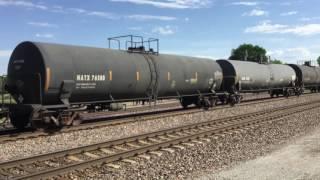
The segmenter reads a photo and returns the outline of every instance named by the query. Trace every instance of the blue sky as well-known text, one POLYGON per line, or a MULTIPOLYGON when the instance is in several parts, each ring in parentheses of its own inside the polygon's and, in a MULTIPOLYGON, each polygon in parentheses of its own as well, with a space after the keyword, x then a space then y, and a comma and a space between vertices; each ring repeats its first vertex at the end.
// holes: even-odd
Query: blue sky
POLYGON ((319 10, 320 0, 272 0, 266 1, 208 0, 92 0, 88 1, 70 0, 0 0, 0 74, 5 74, 8 60, 13 49, 19 42, 27 40, 102 47, 107 47, 107 37, 128 34, 142 35, 148 37, 155 37, 160 39, 160 53, 167 53, 201 57, 222 58, 228 58, 232 48, 236 48, 240 43, 253 43, 265 47, 272 58, 277 58, 292 63, 306 59, 316 59, 320 54, 320 15, 319 10))

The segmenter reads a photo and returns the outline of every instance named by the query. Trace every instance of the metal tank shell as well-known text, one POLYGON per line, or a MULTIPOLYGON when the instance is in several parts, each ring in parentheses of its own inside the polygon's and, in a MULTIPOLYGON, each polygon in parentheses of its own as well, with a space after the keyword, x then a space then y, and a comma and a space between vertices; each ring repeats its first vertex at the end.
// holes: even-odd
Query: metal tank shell
POLYGON ((291 87, 295 85, 296 77, 296 73, 294 70, 294 69, 287 65, 275 64, 269 64, 268 66, 270 70, 271 77, 270 82, 269 84, 270 88, 278 88, 291 87))
POLYGON ((179 94, 199 94, 199 92, 207 93, 211 93, 212 91, 219 90, 222 82, 222 70, 216 61, 209 59, 196 58, 192 57, 181 56, 163 55, 154 56, 158 68, 159 74, 159 87, 158 92, 160 96, 173 96, 179 94))
POLYGON ((196 94, 209 92, 219 89, 222 81, 222 70, 215 61, 206 59, 168 55, 154 55, 107 49, 54 44, 34 42, 23 42, 16 47, 11 57, 8 68, 8 89, 12 94, 16 94, 15 98, 21 103, 26 104, 37 104, 50 105, 61 104, 61 100, 66 96, 71 103, 75 103, 101 101, 108 101, 132 99, 146 97, 151 85, 155 84, 155 76, 151 75, 155 69, 158 96, 172 96, 196 94), (151 69, 150 58, 154 62, 155 68, 151 69))
POLYGON ((269 89, 269 83, 271 78, 270 71, 269 67, 267 65, 255 63, 255 62, 242 61, 232 60, 217 60, 218 64, 222 67, 224 79, 223 84, 223 89, 228 91, 232 91, 232 88, 236 88, 237 90, 244 91, 253 91, 269 89))
POLYGON ((297 76, 297 85, 302 86, 308 87, 313 86, 319 86, 320 82, 320 76, 319 78, 320 73, 319 68, 315 67, 312 67, 303 65, 289 64, 295 71, 297 76))
POLYGON ((315 70, 318 78, 317 79, 317 85, 320 86, 320 68, 319 67, 315 67, 315 70))

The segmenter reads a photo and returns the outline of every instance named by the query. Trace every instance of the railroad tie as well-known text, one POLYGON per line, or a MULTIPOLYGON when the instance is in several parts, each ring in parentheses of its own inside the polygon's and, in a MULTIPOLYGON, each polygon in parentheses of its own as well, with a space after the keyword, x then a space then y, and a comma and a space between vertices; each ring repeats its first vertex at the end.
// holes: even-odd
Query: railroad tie
POLYGON ((184 148, 186 147, 178 145, 174 145, 171 147, 176 148, 182 150, 186 149, 184 148))
POLYGON ((151 143, 145 142, 147 141, 139 140, 137 141, 140 143, 146 145, 151 145, 151 143))
POLYGON ((176 151, 174 149, 170 148, 162 148, 161 151, 170 152, 168 153, 172 154, 176 151))
POLYGON ((207 138, 200 138, 200 140, 208 142, 211 142, 211 139, 207 138))
POLYGON ((166 141, 172 140, 164 136, 158 136, 158 138, 166 141))
POLYGON ((192 140, 191 142, 199 144, 205 144, 203 142, 196 140, 192 140))
POLYGON ((182 145, 185 145, 191 147, 196 146, 194 144, 190 143, 182 143, 182 145))
POLYGON ((206 127, 201 126, 203 127, 198 127, 199 130, 206 130, 210 128, 211 127, 206 126, 206 127))
POLYGON ((176 134, 180 136, 185 136, 190 135, 184 132, 177 132, 176 134))
POLYGON ((167 136, 171 138, 177 139, 178 137, 179 139, 179 136, 175 136, 175 135, 168 134, 167 136))
POLYGON ((106 154, 113 154, 116 153, 112 151, 104 148, 101 148, 100 151, 106 154))
POLYGON ((238 134, 242 132, 239 130, 234 130, 233 133, 238 134))
POLYGON ((89 152, 85 152, 84 155, 88 157, 96 159, 100 157, 101 156, 99 156, 95 154, 93 154, 89 152))
POLYGON ((152 151, 148 153, 155 155, 159 157, 164 153, 156 151, 152 151))
POLYGON ((217 134, 213 136, 214 141, 215 140, 218 140, 219 138, 219 136, 217 134))
POLYGON ((114 146, 111 148, 122 151, 126 151, 129 150, 123 147, 118 146, 114 146))
POLYGON ((189 135, 193 135, 194 133, 195 132, 191 130, 190 130, 183 131, 184 134, 189 135))
POLYGON ((138 157, 148 160, 152 159, 150 158, 152 157, 142 154, 140 155, 138 155, 138 157))
POLYGON ((106 163, 106 166, 111 168, 118 169, 122 166, 114 164, 111 163, 108 163, 107 165, 106 163))
POLYGON ((126 163, 133 164, 137 164, 137 162, 133 160, 129 159, 122 159, 121 161, 126 163))
POLYGON ((141 146, 134 144, 130 143, 126 143, 126 145, 134 148, 140 148, 141 146))
POLYGON ((71 155, 70 155, 66 157, 69 158, 67 159, 78 162, 83 162, 83 160, 75 156, 71 155))
POLYGON ((163 141, 159 140, 158 140, 154 138, 148 138, 148 140, 158 143, 161 143, 163 141))

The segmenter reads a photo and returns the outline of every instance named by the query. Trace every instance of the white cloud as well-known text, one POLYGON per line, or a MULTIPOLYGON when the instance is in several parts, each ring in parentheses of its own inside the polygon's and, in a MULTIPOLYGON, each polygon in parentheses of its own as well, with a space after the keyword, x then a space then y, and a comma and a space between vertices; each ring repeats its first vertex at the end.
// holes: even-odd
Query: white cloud
POLYGON ((306 0, 293 0, 289 1, 283 2, 278 3, 282 6, 290 6, 303 4, 307 2, 306 0))
MULTIPOLYGON (((36 4, 31 2, 20 0, 15 1, 13 0, 0 0, 0 6, 19 6, 29 8, 35 8, 49 11, 54 13, 73 14, 85 15, 114 20, 114 19, 127 18, 138 20, 157 20, 170 21, 178 19, 176 17, 164 16, 149 15, 139 14, 124 16, 119 15, 107 12, 90 10, 85 9, 81 8, 66 8, 62 6, 58 5, 49 6, 45 6, 41 4, 36 4)), ((210 0, 166 0, 166 2, 162 2, 162 3, 167 4, 169 4, 185 6, 184 8, 197 8, 198 5, 203 5, 207 3, 204 3, 210 0)), ((58 27, 57 25, 44 22, 29 22, 28 24, 30 25, 42 27, 58 27)), ((154 1, 148 0, 144 0, 142 1, 147 1, 153 3, 154 3, 154 1)), ((160 0, 159 3, 161 3, 160 0)))
POLYGON ((291 6, 292 4, 292 2, 283 2, 279 4, 282 6, 291 6))
POLYGON ((35 36, 39 38, 43 38, 50 39, 54 38, 54 35, 49 33, 43 33, 45 34, 37 33, 35 36))
POLYGON ((16 0, 0 0, 0 6, 15 6, 29 8, 35 8, 43 10, 47 10, 48 8, 47 6, 40 4, 36 4, 28 1, 16 0))
POLYGON ((242 1, 238 2, 234 2, 230 4, 235 5, 250 6, 256 6, 260 3, 259 2, 247 1, 242 1))
POLYGON ((202 58, 216 60, 214 59, 219 59, 213 56, 199 55, 195 55, 194 57, 202 58))
POLYGON ((127 29, 134 31, 140 31, 144 28, 140 27, 130 27, 127 29))
POLYGON ((146 15, 138 14, 136 15, 131 15, 127 16, 127 18, 137 20, 143 21, 146 20, 156 20, 169 21, 176 20, 176 18, 175 17, 165 16, 160 16, 146 15))
POLYGON ((58 5, 55 5, 51 8, 53 9, 50 9, 51 12, 58 13, 67 13, 65 12, 63 7, 58 5))
POLYGON ((11 53, 12 55, 12 50, 0 50, 0 57, 10 57, 11 53))
MULTIPOLYGON (((34 8, 43 10, 47 10, 51 12, 58 13, 62 13, 66 14, 73 13, 82 14, 90 16, 94 16, 102 18, 113 19, 119 19, 120 17, 115 15, 111 13, 98 11, 90 11, 85 9, 79 8, 65 8, 61 6, 57 5, 50 7, 40 4, 33 3, 28 1, 18 0, 0 0, 0 6, 13 6, 29 8, 34 8)), ((45 27, 53 27, 49 25, 51 24, 43 24, 33 23, 29 25, 31 25, 45 27)))
POLYGON ((303 17, 305 18, 301 18, 298 20, 303 21, 307 21, 320 20, 320 17, 303 17))
POLYGON ((84 15, 93 16, 102 18, 111 19, 119 19, 120 17, 112 13, 99 11, 92 11, 80 8, 68 8, 65 10, 63 10, 64 12, 69 13, 83 14, 84 15))
POLYGON ((108 19, 119 19, 119 17, 111 13, 97 11, 93 11, 86 14, 90 16, 95 16, 108 19))
POLYGON ((269 12, 263 10, 257 9, 253 9, 252 11, 244 13, 243 16, 268 16, 269 14, 269 12))
POLYGON ((72 12, 82 14, 83 13, 87 13, 87 10, 79 8, 68 8, 67 10, 71 11, 72 12))
POLYGON ((271 21, 264 21, 257 25, 252 27, 249 27, 245 29, 245 33, 259 33, 272 34, 276 33, 281 34, 292 34, 296 35, 303 36, 313 35, 320 34, 320 24, 308 24, 292 26, 280 24, 272 24, 271 21))
MULTIPOLYGON (((318 54, 316 53, 311 49, 304 47, 294 47, 292 48, 276 49, 268 51, 267 54, 267 55, 272 57, 273 58, 283 60, 288 63, 297 63, 297 61, 304 60, 316 59, 318 54)), ((313 50, 317 51, 316 49, 313 50)))
POLYGON ((29 22, 26 24, 39 27, 56 28, 60 27, 59 26, 55 24, 51 24, 46 22, 29 22))
POLYGON ((123 2, 141 5, 149 5, 160 8, 164 8, 181 9, 188 9, 203 8, 207 7, 212 3, 211 0, 111 0, 109 1, 116 2, 123 2))
POLYGON ((247 33, 275 33, 279 32, 284 29, 288 27, 286 25, 276 24, 271 24, 271 22, 269 21, 264 21, 255 26, 246 28, 245 31, 247 33))
POLYGON ((171 35, 175 33, 176 32, 175 29, 168 25, 167 26, 161 27, 157 27, 153 28, 152 33, 157 33, 161 35, 171 35))
POLYGON ((284 33, 292 33, 298 35, 306 36, 307 35, 311 35, 320 34, 320 24, 305 24, 307 25, 302 25, 289 28, 284 31, 284 33))
POLYGON ((282 16, 290 16, 298 14, 298 12, 296 11, 292 11, 283 13, 279 14, 282 16))

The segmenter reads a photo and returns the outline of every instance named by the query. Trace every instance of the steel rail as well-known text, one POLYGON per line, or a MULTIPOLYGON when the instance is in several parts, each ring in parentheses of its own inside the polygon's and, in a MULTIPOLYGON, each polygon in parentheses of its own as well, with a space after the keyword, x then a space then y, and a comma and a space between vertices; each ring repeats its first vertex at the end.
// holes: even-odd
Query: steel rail
MULTIPOLYGON (((7 130, 0 133, 0 144, 5 142, 21 140, 53 135, 63 133, 73 132, 75 131, 91 129, 122 124, 139 121, 145 121, 174 116, 203 112, 204 110, 193 107, 188 109, 176 108, 170 109, 164 108, 166 109, 159 109, 155 111, 143 112, 133 113, 135 114, 122 115, 114 117, 102 117, 100 116, 96 118, 96 121, 92 122, 84 123, 77 126, 63 127, 62 129, 42 130, 27 129, 23 131, 18 131, 14 129, 7 130)), ((289 98, 282 97, 280 98, 265 98, 253 99, 247 100, 236 106, 242 106, 251 105, 270 102, 281 101, 289 98)), ((217 108, 212 108, 205 111, 213 111, 226 108, 233 108, 228 105, 224 105, 217 108)), ((304 96, 309 95, 308 93, 304 96)))
POLYGON ((0 165, 0 169, 5 169, 19 165, 23 168, 22 164, 26 164, 38 161, 48 160, 52 158, 64 157, 71 154, 73 155, 98 150, 102 148, 109 148, 114 146, 151 138, 155 138, 160 136, 164 136, 170 134, 176 134, 177 132, 186 133, 181 137, 177 137, 173 139, 168 139, 167 141, 144 146, 139 148, 131 149, 126 152, 122 152, 107 156, 97 158, 82 162, 80 162, 65 166, 46 170, 25 175, 24 176, 16 177, 17 179, 34 178, 40 178, 60 174, 81 168, 89 167, 95 164, 106 163, 137 155, 143 153, 171 146, 172 145, 177 144, 206 136, 210 134, 214 134, 221 133, 227 130, 233 130, 263 122, 270 121, 294 114, 302 111, 319 107, 320 101, 313 101, 313 102, 298 104, 276 109, 265 110, 263 114, 262 110, 258 112, 236 117, 223 118, 218 120, 213 120, 205 122, 193 124, 175 128, 149 133, 132 137, 96 144, 72 149, 23 159, 2 163, 0 165), (197 130, 197 132, 193 132, 190 130, 197 130), (250 117, 250 119, 244 119, 250 117))

